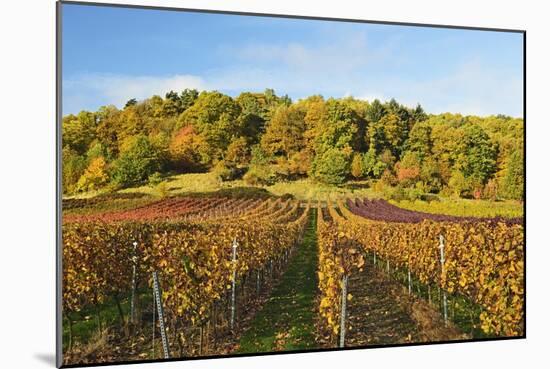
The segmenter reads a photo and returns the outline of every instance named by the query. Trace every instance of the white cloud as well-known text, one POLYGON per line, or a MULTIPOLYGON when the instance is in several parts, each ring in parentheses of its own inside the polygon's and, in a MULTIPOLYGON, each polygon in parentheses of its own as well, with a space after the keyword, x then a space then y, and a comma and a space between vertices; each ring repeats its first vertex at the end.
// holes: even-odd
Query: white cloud
POLYGON ((241 62, 256 65, 260 63, 272 66, 283 67, 303 73, 316 73, 320 71, 325 74, 328 72, 345 73, 367 67, 374 62, 380 62, 386 58, 390 49, 394 47, 393 42, 388 42, 385 46, 374 48, 369 44, 366 32, 348 32, 339 34, 324 38, 322 43, 314 45, 306 45, 296 42, 280 43, 251 43, 237 49, 222 48, 221 52, 225 54, 230 53, 238 58, 241 62))
POLYGON ((446 112, 479 115, 505 114, 521 118, 523 107, 523 82, 522 77, 509 70, 495 68, 474 59, 459 65, 445 76, 421 81, 394 80, 389 83, 392 93, 384 92, 389 96, 395 97, 401 103, 412 106, 420 103, 429 113, 442 113, 446 112))
POLYGON ((426 111, 433 113, 446 112, 481 115, 502 114, 522 116, 522 80, 515 70, 503 69, 478 60, 472 60, 459 64, 447 66, 448 72, 443 75, 428 72, 422 79, 417 75, 408 75, 400 72, 402 60, 398 40, 391 39, 383 48, 370 48, 365 34, 357 33, 342 38, 329 40, 321 46, 305 46, 297 43, 277 44, 252 44, 231 51, 240 61, 249 66, 222 70, 212 74, 211 85, 231 90, 274 88, 281 93, 288 93, 292 96, 305 96, 318 93, 328 96, 351 96, 370 101, 377 99, 384 101, 394 98, 401 103, 413 107, 420 103, 426 111))
POLYGON ((364 82, 370 89, 362 89, 360 82, 354 85, 355 89, 347 90, 343 96, 353 96, 362 100, 372 101, 378 99, 383 102, 394 98, 400 103, 410 107, 421 104, 426 112, 437 114, 445 112, 484 116, 500 114, 504 114, 521 118, 523 109, 523 80, 516 72, 492 67, 477 60, 473 60, 457 65, 454 69, 450 69, 446 75, 439 77, 433 77, 420 80, 408 79, 402 76, 388 77, 376 81, 364 82))
POLYGON ((364 86, 364 79, 370 74, 369 67, 375 63, 382 63, 388 57, 388 50, 394 46, 391 42, 380 48, 374 48, 370 46, 365 32, 347 32, 338 34, 327 34, 322 43, 311 45, 296 42, 278 43, 249 43, 239 47, 221 46, 217 53, 226 56, 228 66, 208 71, 207 85, 218 90, 234 91, 251 90, 262 91, 266 88, 274 88, 278 93, 290 95, 295 98, 316 94, 338 97, 343 95, 348 91, 357 91, 364 86))
POLYGON ((349 93, 345 94, 344 97, 346 97, 350 96, 356 98, 356 99, 371 102, 377 99, 382 102, 389 101, 391 98, 386 97, 384 94, 375 92, 367 92, 356 95, 349 93))
POLYGON ((107 74, 83 74, 63 81, 64 107, 64 112, 76 112, 82 109, 94 110, 98 108, 97 104, 104 105, 113 104, 117 106, 121 106, 131 98, 144 99, 156 94, 162 96, 167 92, 171 90, 180 91, 186 88, 207 89, 207 86, 202 78, 198 76, 188 75, 156 76, 138 76, 107 74))

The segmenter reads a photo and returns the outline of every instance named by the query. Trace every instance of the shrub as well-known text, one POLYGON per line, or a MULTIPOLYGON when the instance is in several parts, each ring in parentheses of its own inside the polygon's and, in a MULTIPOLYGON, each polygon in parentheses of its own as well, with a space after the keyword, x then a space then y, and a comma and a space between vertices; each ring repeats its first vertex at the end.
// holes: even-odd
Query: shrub
POLYGON ((219 161, 218 161, 212 170, 212 173, 221 181, 229 181, 234 179, 235 175, 235 168, 230 168, 226 166, 225 162, 223 160, 219 161))
POLYGON ((243 177, 243 179, 247 184, 255 186, 258 185, 271 185, 275 183, 276 177, 275 173, 271 169, 268 165, 252 165, 243 177))
POLYGON ((286 193, 281 196, 281 200, 285 200, 283 201, 290 200, 294 200, 295 198, 295 196, 291 194, 287 193, 286 193))
POLYGON ((159 172, 155 172, 149 176, 148 181, 149 185, 154 187, 155 186, 156 186, 162 182, 162 176, 159 172))
POLYGON ((420 200, 422 199, 424 195, 424 191, 420 188, 418 187, 414 187, 416 188, 408 189, 406 192, 406 197, 411 201, 420 200))
POLYGON ((439 202, 441 201, 438 195, 433 194, 429 193, 425 194, 424 194, 421 199, 424 201, 429 202, 439 202))
POLYGON ((162 181, 156 185, 156 190, 158 194, 161 198, 163 198, 167 197, 169 192, 168 185, 166 181, 162 181))
POLYGON ((386 186, 384 189, 383 193, 385 198, 397 201, 398 202, 409 199, 408 198, 408 196, 404 188, 400 186, 393 187, 386 186))

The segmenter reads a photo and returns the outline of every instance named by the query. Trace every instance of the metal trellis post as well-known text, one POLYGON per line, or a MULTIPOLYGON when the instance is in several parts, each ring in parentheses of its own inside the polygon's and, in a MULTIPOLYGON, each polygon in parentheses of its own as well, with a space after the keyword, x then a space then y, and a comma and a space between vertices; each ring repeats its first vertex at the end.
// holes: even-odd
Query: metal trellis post
POLYGON ((344 274, 342 281, 342 288, 341 305, 340 336, 339 347, 344 347, 345 345, 345 338, 346 328, 345 323, 346 319, 347 299, 347 290, 348 276, 344 274))
POLYGON ((137 245, 138 243, 134 241, 133 243, 132 268, 132 282, 131 299, 130 304, 131 302, 130 311, 130 321, 135 324, 135 301, 136 279, 136 274, 137 254, 136 256, 137 249, 137 245))
MULTIPOLYGON (((445 253, 445 241, 443 235, 439 235, 439 242, 440 256, 441 270, 442 276, 444 275, 445 253)), ((443 289, 443 304, 444 320, 446 326, 448 321, 447 306, 447 294, 445 289, 443 289)))
POLYGON ((232 248, 232 262, 233 266, 232 279, 232 285, 231 308, 231 314, 230 325, 232 331, 234 329, 235 313, 235 304, 236 282, 236 270, 237 254, 237 250, 238 244, 235 237, 233 241, 232 248))
POLYGON ((164 358, 167 359, 169 358, 169 354, 167 337, 164 322, 164 317, 159 284, 157 272, 153 270, 153 279, 155 300, 156 302, 159 321, 159 324, 162 342, 164 354, 164 358))

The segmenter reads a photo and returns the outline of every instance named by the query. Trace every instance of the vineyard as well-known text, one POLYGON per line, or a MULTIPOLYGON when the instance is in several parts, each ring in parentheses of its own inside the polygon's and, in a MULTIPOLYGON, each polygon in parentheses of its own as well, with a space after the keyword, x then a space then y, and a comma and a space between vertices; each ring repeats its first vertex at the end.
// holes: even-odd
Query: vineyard
MULTIPOLYGON (((412 274, 424 283, 437 286, 447 292, 461 294, 485 309, 479 317, 482 330, 487 333, 511 336, 523 334, 524 276, 523 227, 518 220, 456 218, 447 216, 434 216, 417 212, 401 210, 382 201, 367 201, 363 202, 348 200, 346 204, 339 202, 335 207, 329 203, 328 208, 332 221, 332 230, 320 229, 321 238, 320 249, 326 248, 337 268, 330 273, 332 283, 345 284, 345 279, 356 268, 361 268, 365 261, 360 257, 356 262, 357 246, 364 252, 373 254, 373 259, 380 257, 386 261, 388 271, 390 263, 395 267, 406 268, 409 281, 412 274), (346 245, 335 252, 330 249, 336 245, 346 245)), ((334 322, 334 313, 328 313, 327 323, 337 334, 338 328, 334 322)), ((333 297, 329 292, 327 299, 333 297)))
POLYGON ((213 196, 209 197, 176 197, 142 203, 130 209, 68 214, 63 221, 63 277, 64 359, 66 364, 216 355, 304 348, 364 346, 374 342, 398 343, 473 338, 482 334, 487 337, 520 336, 524 331, 524 275, 523 220, 518 218, 475 218, 432 214, 402 209, 381 200, 349 199, 345 201, 306 203, 286 198, 233 197, 213 196), (281 332, 270 332, 265 326, 275 325, 279 314, 283 315, 281 332), (274 335, 272 347, 260 344, 259 335, 274 335), (468 314, 472 325, 466 330, 458 318, 468 314), (378 334, 383 318, 393 331, 378 334), (310 314, 316 318, 296 319, 291 314, 310 314), (386 304, 380 313, 373 306, 382 300, 386 304), (301 334, 287 324, 299 321, 301 334), (83 335, 84 327, 93 327, 94 334, 83 335))
POLYGON ((349 200, 346 205, 355 214, 372 220, 376 220, 388 222, 415 223, 419 223, 425 220, 441 222, 485 222, 494 223, 523 224, 523 218, 519 218, 491 217, 491 218, 455 216, 429 213, 404 209, 391 204, 384 200, 366 200, 357 200, 353 201, 349 200))

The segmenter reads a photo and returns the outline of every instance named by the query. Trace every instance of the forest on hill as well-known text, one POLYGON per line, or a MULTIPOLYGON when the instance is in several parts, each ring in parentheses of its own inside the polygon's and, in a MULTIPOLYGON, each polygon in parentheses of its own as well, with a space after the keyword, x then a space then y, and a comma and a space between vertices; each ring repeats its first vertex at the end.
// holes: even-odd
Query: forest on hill
POLYGON ((216 91, 201 91, 187 89, 179 93, 170 90, 164 98, 156 95, 142 101, 131 98, 121 110, 112 105, 100 107, 96 112, 85 111, 64 116, 62 121, 63 189, 65 195, 101 189, 112 191, 144 184, 159 185, 168 174, 181 173, 213 172, 223 181, 241 179, 251 186, 269 185, 277 182, 308 178, 321 183, 339 185, 352 181, 360 181, 381 191, 387 191, 390 197, 412 198, 431 193, 473 198, 524 200, 524 120, 501 115, 484 117, 455 114, 429 114, 419 105, 413 108, 402 105, 393 99, 387 102, 358 100, 352 97, 326 99, 317 94, 294 102, 287 96, 277 96, 273 90, 267 89, 262 93, 243 92, 235 98, 216 91))

